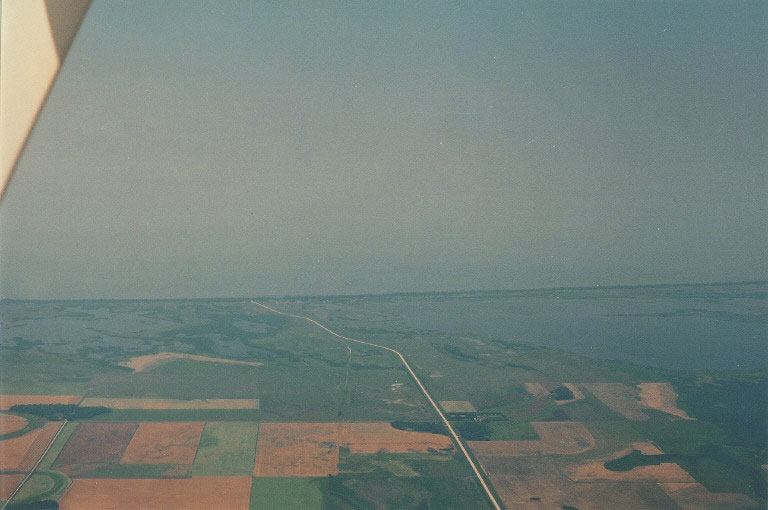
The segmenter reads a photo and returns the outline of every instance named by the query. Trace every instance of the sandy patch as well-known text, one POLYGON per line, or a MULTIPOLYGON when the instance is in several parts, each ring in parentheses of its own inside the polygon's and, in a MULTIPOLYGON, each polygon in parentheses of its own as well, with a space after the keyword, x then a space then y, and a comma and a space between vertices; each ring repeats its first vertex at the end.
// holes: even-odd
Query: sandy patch
POLYGON ((36 404, 76 404, 81 400, 81 396, 44 395, 43 395, 0 395, 0 410, 9 410, 13 405, 36 404))
POLYGON ((119 362, 118 365, 125 367, 131 368, 137 372, 142 371, 156 364, 177 359, 184 359, 203 362, 234 364, 252 366, 262 366, 264 363, 237 360, 179 353, 161 352, 163 353, 133 357, 128 361, 119 362))
POLYGON ((638 397, 638 389, 621 383, 585 383, 581 385, 595 395, 601 402, 614 411, 631 420, 646 420, 650 417, 642 411, 638 397))
POLYGON ((756 508, 756 503, 744 494, 724 493, 712 493, 700 484, 695 483, 660 483, 659 486, 684 510, 730 510, 739 509, 756 508))
POLYGON ((101 406, 113 409, 148 409, 152 410, 183 409, 259 409, 259 399, 198 399, 188 400, 168 399, 146 398, 85 398, 81 405, 84 406, 101 406))
POLYGON ((684 419, 691 420, 695 418, 689 417, 685 411, 681 410, 676 406, 678 395, 670 383, 641 383, 637 385, 640 390, 639 397, 641 406, 664 412, 684 419))
POLYGON ((190 464, 194 462, 195 455, 204 426, 204 422, 142 422, 139 426, 127 447, 120 462, 124 464, 190 464))
POLYGON ((477 456, 525 456, 541 454, 558 455, 566 455, 582 453, 595 447, 595 439, 581 422, 531 422, 532 425, 540 437, 540 440, 502 441, 469 441, 468 444, 477 456))
POLYGON ((443 408, 444 412, 451 413, 476 412, 476 409, 471 402, 467 401, 440 401, 439 404, 443 408))
POLYGON ((618 452, 609 458, 599 460, 576 466, 570 466, 564 469, 570 480, 581 482, 603 481, 610 482, 646 481, 661 482, 696 482, 684 469, 675 463, 662 463, 658 465, 639 466, 627 471, 612 471, 605 468, 604 463, 609 460, 623 457, 637 450, 646 455, 658 455, 664 453, 651 443, 634 443, 631 447, 618 452))
POLYGON ((550 392, 546 388, 543 384, 539 383, 534 383, 528 382, 524 384, 527 391, 531 396, 536 397, 549 397, 550 392))
POLYGON ((62 510, 104 509, 117 510, 156 509, 191 510, 207 509, 228 510, 248 510, 250 497, 251 477, 211 477, 209 476, 177 479, 76 479, 59 502, 62 510))
POLYGON ((28 421, 24 418, 19 416, 3 414, 0 414, 0 435, 8 434, 14 432, 21 430, 27 425, 28 421))

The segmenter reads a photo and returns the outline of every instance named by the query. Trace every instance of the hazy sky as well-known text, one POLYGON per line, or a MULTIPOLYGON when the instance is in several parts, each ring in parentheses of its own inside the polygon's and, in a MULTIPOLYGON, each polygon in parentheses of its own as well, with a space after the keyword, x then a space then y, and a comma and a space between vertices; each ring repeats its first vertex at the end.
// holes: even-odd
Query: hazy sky
POLYGON ((607 284, 768 279, 767 2, 735 2, 478 2, 414 1, 349 2, 153 1, 110 2, 94 1, 0 208, 0 294, 5 298, 194 297, 510 288, 607 284))

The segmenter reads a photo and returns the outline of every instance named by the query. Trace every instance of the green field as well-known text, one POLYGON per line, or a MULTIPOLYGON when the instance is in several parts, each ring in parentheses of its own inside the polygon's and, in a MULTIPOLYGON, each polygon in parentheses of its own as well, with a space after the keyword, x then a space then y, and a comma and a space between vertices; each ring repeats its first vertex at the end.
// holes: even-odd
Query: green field
POLYGON ((258 431, 258 424, 251 422, 210 422, 205 425, 197 451, 191 475, 196 476, 225 476, 252 475, 254 462, 258 431))
POLYGON ((279 509, 286 510, 323 510, 323 495, 316 480, 304 478, 263 478, 257 477, 253 479, 251 490, 250 509, 255 510, 279 509))
POLYGON ((13 500, 14 504, 22 504, 42 500, 55 500, 62 496, 72 481, 66 475, 53 471, 39 471, 32 475, 22 487, 13 500))
POLYGON ((64 425, 61 431, 52 444, 50 448, 43 458, 38 469, 45 470, 49 470, 52 466, 57 456, 58 456, 77 427, 77 423, 69 422, 64 425))

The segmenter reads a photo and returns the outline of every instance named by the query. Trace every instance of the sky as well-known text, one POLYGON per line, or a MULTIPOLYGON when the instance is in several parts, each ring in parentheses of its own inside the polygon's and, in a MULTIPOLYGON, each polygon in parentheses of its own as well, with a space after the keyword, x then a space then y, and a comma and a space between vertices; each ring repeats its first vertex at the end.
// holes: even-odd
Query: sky
POLYGON ((396 1, 349 2, 151 1, 113 2, 94 0, 0 206, 0 298, 26 299, 174 298, 338 294, 727 281, 768 280, 768 135, 767 2, 658 1, 506 2, 396 1))

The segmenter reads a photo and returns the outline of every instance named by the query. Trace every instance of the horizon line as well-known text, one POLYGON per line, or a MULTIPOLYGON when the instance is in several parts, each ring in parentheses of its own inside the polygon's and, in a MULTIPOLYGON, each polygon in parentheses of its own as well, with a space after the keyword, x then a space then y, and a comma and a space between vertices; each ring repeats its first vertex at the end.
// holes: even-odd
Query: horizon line
POLYGON ((639 284, 584 285, 580 286, 538 287, 510 289, 466 289, 439 291, 399 291, 385 292, 337 294, 294 294, 253 296, 203 297, 173 297, 99 298, 56 298, 50 299, 18 298, 0 298, 0 303, 7 302, 53 302, 112 301, 209 301, 213 300, 228 301, 235 301, 255 299, 286 299, 309 298, 315 299, 332 298, 376 297, 397 296, 417 296, 459 294, 484 294, 518 292, 530 292, 576 290, 596 290, 652 288, 669 287, 700 287, 726 285, 745 285, 768 284, 768 280, 746 280, 742 281, 688 282, 639 284))

